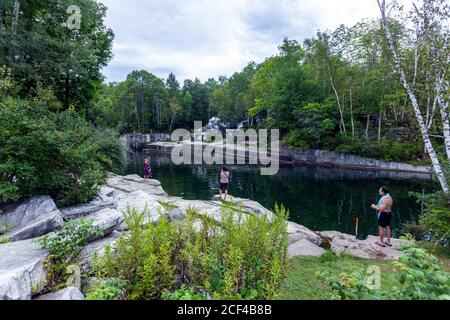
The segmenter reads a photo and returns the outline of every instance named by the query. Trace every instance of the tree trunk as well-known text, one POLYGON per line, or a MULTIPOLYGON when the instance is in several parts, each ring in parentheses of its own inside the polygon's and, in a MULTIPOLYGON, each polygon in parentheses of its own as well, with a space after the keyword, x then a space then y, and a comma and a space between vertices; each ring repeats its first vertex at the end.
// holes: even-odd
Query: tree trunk
POLYGON ((354 119, 353 110, 352 93, 352 89, 350 86, 350 112, 351 118, 352 136, 352 141, 356 140, 355 139, 355 130, 354 119))
POLYGON ((370 118, 370 114, 367 115, 366 131, 366 140, 370 139, 369 138, 369 130, 370 118))
POLYGON ((382 118, 383 110, 384 109, 380 108, 379 118, 378 125, 378 141, 379 145, 381 141, 381 132, 382 118))
POLYGON ((333 81, 333 78, 330 74, 330 81, 331 85, 336 97, 337 102, 340 115, 341 127, 345 135, 346 135, 346 129, 345 124, 342 107, 341 106, 339 95, 333 81))
POLYGON ((444 101, 441 94, 441 90, 439 90, 437 94, 437 100, 438 104, 439 104, 443 127, 443 133, 445 144, 445 148, 448 160, 450 161, 450 125, 449 121, 448 104, 448 100, 444 101))
POLYGON ((11 36, 12 40, 15 40, 16 36, 17 36, 18 24, 20 8, 20 0, 15 0, 13 10, 12 17, 11 32, 11 36))
POLYGON ((382 18, 382 23, 391 53, 398 72, 400 75, 400 80, 404 88, 408 95, 413 107, 415 116, 426 148, 432 162, 434 170, 440 183, 442 189, 444 193, 449 193, 449 187, 441 165, 431 142, 428 131, 425 125, 423 117, 421 113, 417 99, 408 82, 405 73, 401 64, 400 58, 394 44, 393 38, 389 28, 388 21, 386 14, 386 5, 385 0, 377 0, 380 10, 382 18))

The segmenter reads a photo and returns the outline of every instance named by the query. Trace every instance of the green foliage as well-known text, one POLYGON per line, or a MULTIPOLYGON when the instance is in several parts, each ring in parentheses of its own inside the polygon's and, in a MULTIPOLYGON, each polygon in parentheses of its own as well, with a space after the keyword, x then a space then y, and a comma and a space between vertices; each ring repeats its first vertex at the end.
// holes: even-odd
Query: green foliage
POLYGON ((129 209, 124 214, 130 233, 119 238, 114 249, 108 247, 102 257, 96 259, 93 265, 93 272, 97 278, 112 277, 129 281, 128 299, 201 299, 207 296, 213 299, 271 299, 277 296, 279 286, 287 271, 286 248, 287 250, 286 210, 282 207, 276 207, 272 221, 265 216, 258 217, 235 205, 228 204, 223 206, 220 221, 216 221, 191 209, 187 210, 187 220, 170 223, 164 216, 156 225, 145 223, 148 213, 129 209))
POLYGON ((119 279, 111 278, 109 279, 104 279, 95 284, 91 289, 86 295, 86 300, 94 300, 98 301, 105 300, 117 300, 123 295, 126 290, 128 284, 127 282, 119 279))
POLYGON ((450 200, 449 195, 447 195, 442 192, 435 192, 437 193, 430 194, 410 193, 410 196, 417 198, 417 202, 424 205, 424 212, 419 219, 419 225, 423 227, 427 231, 432 231, 432 235, 438 240, 447 240, 450 236, 450 200))
POLYGON ((421 240, 424 236, 427 230, 424 226, 421 225, 414 222, 408 222, 404 224, 403 223, 402 230, 403 231, 401 231, 403 235, 409 234, 413 236, 415 240, 421 240))
POLYGON ((92 225, 92 221, 82 219, 78 219, 67 222, 63 228, 59 230, 53 235, 47 235, 38 239, 37 241, 41 246, 49 251, 51 259, 59 262, 68 263, 77 258, 82 248, 87 245, 87 239, 95 235, 97 236, 102 235, 100 231, 92 225))
POLYGON ((10 98, 0 102, 0 147, 0 203, 12 201, 38 194, 50 195, 61 206, 89 202, 96 194, 99 186, 105 182, 106 175, 104 171, 116 169, 122 165, 122 148, 119 140, 110 133, 97 130, 71 110, 57 113, 49 111, 47 100, 37 97, 32 100, 21 100, 10 98))
POLYGON ((1 235, 0 236, 0 244, 5 244, 10 242, 11 241, 7 236, 1 235))
POLYGON ((207 297, 204 296, 198 293, 192 292, 194 291, 190 289, 183 284, 180 288, 173 292, 169 292, 167 291, 162 294, 162 299, 165 300, 173 300, 171 301, 180 300, 192 301, 197 300, 207 300, 207 297))
POLYGON ((417 247, 411 237, 403 239, 404 245, 402 248, 404 255, 400 257, 398 261, 392 262, 396 271, 394 275, 398 280, 399 285, 388 285, 383 288, 377 288, 369 281, 366 274, 362 272, 355 272, 351 274, 343 273, 339 277, 322 274, 318 275, 325 279, 331 288, 336 291, 340 298, 344 300, 450 300, 450 274, 444 271, 436 257, 432 255, 425 250, 417 247))
POLYGON ((375 141, 370 142, 365 140, 359 139, 347 144, 340 144, 334 151, 358 155, 370 158, 382 159, 388 161, 407 161, 414 160, 422 156, 423 148, 422 146, 416 143, 404 142, 398 142, 384 139, 379 143, 375 141))
POLYGON ((104 19, 106 15, 106 7, 97 1, 89 0, 20 1, 20 10, 17 21, 17 32, 13 35, 12 26, 14 22, 11 18, 13 14, 14 0, 2 1, 0 8, 0 65, 8 65, 12 70, 15 80, 21 84, 20 91, 20 97, 26 97, 33 93, 40 84, 47 88, 52 88, 65 110, 72 106, 79 110, 86 110, 97 89, 103 78, 101 74, 101 68, 105 66, 112 57, 112 41, 114 36, 111 30, 106 28, 104 24, 104 19), (66 24, 70 15, 65 10, 71 5, 78 5, 82 12, 80 30, 70 30, 66 24))
POLYGON ((327 139, 335 133, 336 124, 333 115, 333 105, 330 101, 324 104, 316 103, 308 103, 297 109, 294 112, 297 122, 298 128, 292 131, 297 135, 293 137, 288 135, 286 142, 289 143, 293 143, 296 147, 294 138, 299 140, 299 142, 303 141, 309 145, 317 148, 326 145, 327 139))

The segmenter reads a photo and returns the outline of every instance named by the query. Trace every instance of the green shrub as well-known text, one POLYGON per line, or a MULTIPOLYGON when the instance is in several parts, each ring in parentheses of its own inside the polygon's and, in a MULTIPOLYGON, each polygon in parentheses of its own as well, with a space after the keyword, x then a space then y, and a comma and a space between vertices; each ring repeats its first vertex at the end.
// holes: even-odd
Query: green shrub
POLYGON ((412 193, 411 191, 410 196, 417 198, 417 202, 424 205, 424 214, 419 219, 419 225, 426 231, 431 231, 436 240, 447 240, 450 236, 450 197, 442 192, 438 192, 431 194, 412 193))
POLYGON ((186 285, 182 285, 180 288, 173 292, 171 292, 167 291, 162 294, 162 299, 167 300, 185 300, 189 301, 200 300, 207 300, 207 297, 204 296, 198 293, 193 292, 192 290, 186 287, 186 285))
POLYGON ((415 240, 421 240, 424 236, 427 230, 423 225, 418 224, 414 222, 408 222, 404 224, 403 223, 402 229, 401 231, 403 235, 405 235, 409 234, 413 236, 415 240))
POLYGON ((329 285, 338 295, 342 300, 450 300, 450 274, 442 269, 438 260, 424 249, 417 248, 414 240, 411 236, 403 239, 404 245, 401 249, 405 253, 398 261, 392 262, 396 271, 394 275, 399 281, 400 286, 392 286, 388 285, 383 288, 376 288, 369 282, 365 272, 357 272, 350 274, 344 273, 337 277, 324 274, 318 275, 327 281, 329 285))
POLYGON ((71 110, 57 113, 50 111, 49 101, 39 96, 32 100, 22 100, 11 98, 0 100, 0 177, 0 203, 6 203, 39 194, 50 195, 59 205, 63 206, 90 201, 95 195, 99 187, 105 182, 106 176, 105 171, 114 170, 121 166, 121 143, 109 132, 101 132, 95 129, 81 117, 71 110))
POLYGON ((103 279, 97 282, 92 288, 86 295, 86 300, 116 300, 120 298, 125 292, 128 284, 127 281, 112 278, 110 279, 103 279))
POLYGON ((7 236, 1 235, 0 236, 0 244, 5 244, 10 242, 11 241, 7 236))
POLYGON ((101 235, 101 232, 97 228, 92 225, 92 221, 81 219, 76 219, 68 222, 63 228, 59 230, 53 235, 47 235, 38 239, 37 242, 44 248, 49 251, 52 260, 64 263, 68 263, 77 258, 82 248, 87 245, 88 238, 95 235, 101 235))
POLYGON ((409 161, 414 160, 422 156, 423 151, 419 144, 415 144, 408 142, 400 142, 389 140, 381 140, 381 142, 361 139, 356 139, 355 141, 349 142, 341 141, 341 144, 334 148, 336 152, 348 153, 365 157, 379 159, 387 161, 409 161))
POLYGON ((214 299, 271 299, 276 297, 279 286, 287 271, 287 228, 286 223, 287 213, 284 208, 276 207, 273 219, 248 213, 241 207, 228 203, 221 208, 221 218, 218 222, 207 216, 202 215, 192 209, 187 210, 187 217, 185 221, 170 222, 163 216, 157 224, 144 224, 147 213, 129 209, 125 213, 125 220, 130 232, 121 236, 116 243, 113 251, 111 247, 106 248, 105 253, 93 263, 93 275, 102 278, 119 278, 129 282, 127 299, 179 299, 186 298, 193 299, 208 296, 214 299))

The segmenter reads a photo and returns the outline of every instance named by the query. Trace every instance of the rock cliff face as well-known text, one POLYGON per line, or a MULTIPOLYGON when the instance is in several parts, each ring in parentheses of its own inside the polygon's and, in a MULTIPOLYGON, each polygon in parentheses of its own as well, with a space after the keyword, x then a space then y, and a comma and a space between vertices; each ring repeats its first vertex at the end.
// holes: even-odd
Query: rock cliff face
MULTIPOLYGON (((122 211, 132 206, 138 210, 148 209, 151 214, 148 222, 157 222, 161 215, 165 213, 163 203, 170 204, 171 208, 168 215, 171 220, 183 220, 187 208, 196 208, 198 212, 215 219, 220 219, 221 201, 217 197, 210 201, 196 200, 187 200, 177 197, 168 196, 158 180, 145 180, 136 175, 126 176, 119 176, 111 174, 95 200, 90 203, 59 210, 49 197, 34 197, 26 201, 3 209, 0 215, 0 219, 12 228, 5 236, 12 236, 12 243, 0 245, 0 299, 30 299, 41 292, 46 276, 44 263, 49 254, 35 242, 36 238, 65 225, 63 221, 77 218, 89 219, 102 231, 102 236, 89 239, 89 245, 82 250, 80 264, 82 271, 90 265, 93 254, 101 255, 106 245, 113 245, 122 233, 118 231, 127 232, 122 211), (35 238, 28 240, 22 239, 35 238)), ((333 252, 337 254, 344 252, 358 257, 372 259, 397 259, 401 254, 396 248, 398 241, 394 239, 394 247, 386 249, 374 245, 375 239, 371 237, 364 241, 357 240, 353 236, 332 232, 314 232, 303 226, 292 222, 287 222, 287 230, 289 234, 288 255, 291 259, 298 256, 320 256, 326 251, 321 247, 326 241, 333 252)), ((37 298, 43 300, 57 300, 84 299, 77 288, 70 287, 58 292, 37 298)), ((229 200, 238 203, 247 210, 256 214, 271 217, 272 212, 255 201, 230 197, 229 200)))

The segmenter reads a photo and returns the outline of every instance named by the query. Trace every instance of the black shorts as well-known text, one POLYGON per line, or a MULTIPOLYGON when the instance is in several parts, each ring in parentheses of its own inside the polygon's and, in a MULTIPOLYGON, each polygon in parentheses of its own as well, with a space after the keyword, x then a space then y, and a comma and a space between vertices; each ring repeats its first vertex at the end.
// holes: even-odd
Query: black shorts
POLYGON ((223 193, 224 192, 228 190, 228 183, 220 183, 220 189, 223 193))
POLYGON ((391 225, 392 214, 390 213, 381 212, 378 221, 378 225, 383 228, 390 227, 391 225))

